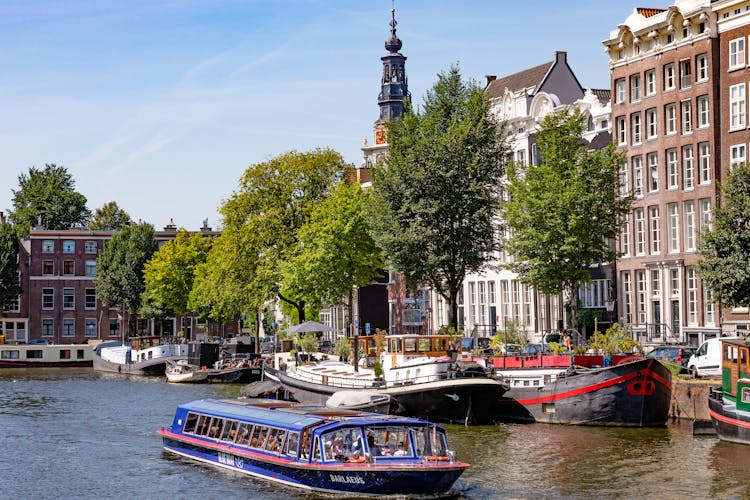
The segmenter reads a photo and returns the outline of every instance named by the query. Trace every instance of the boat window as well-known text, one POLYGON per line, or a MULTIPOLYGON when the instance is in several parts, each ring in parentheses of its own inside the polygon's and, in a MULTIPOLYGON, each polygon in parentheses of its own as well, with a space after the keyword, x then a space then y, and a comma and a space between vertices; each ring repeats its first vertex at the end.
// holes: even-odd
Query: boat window
POLYGON ((191 433, 195 433, 196 424, 198 420, 198 415, 194 413, 190 412, 187 416, 185 424, 183 430, 183 432, 191 433))
POLYGON ((0 354, 1 359, 19 359, 19 351, 17 350, 3 350, 0 354))
POLYGON ((310 448, 311 443, 310 442, 310 436, 312 430, 308 429, 303 430, 300 447, 300 458, 309 458, 310 448))
POLYGON ((281 440, 283 439, 285 431, 279 429, 271 428, 269 431, 265 446, 265 450, 272 452, 279 453, 281 449, 281 440))
POLYGON ((26 358, 29 359, 42 359, 43 357, 43 351, 40 349, 34 349, 32 350, 27 350, 26 353, 26 358))
POLYGON ((345 434, 344 430, 340 429, 335 431, 326 433, 321 436, 323 441, 324 453, 324 460, 329 461, 334 460, 343 461, 347 458, 344 441, 345 434))
POLYGON ((419 338, 418 341, 419 351, 422 352, 426 352, 430 351, 430 339, 428 338, 419 338))
POLYGON ((242 423, 239 427, 237 434, 237 441, 236 439, 237 444, 248 446, 249 445, 253 428, 253 424, 242 423))
POLYGON ((219 438, 224 423, 224 419, 217 417, 213 417, 210 424, 209 431, 207 437, 212 438, 219 438))
POLYGON ((238 422, 234 421, 228 421, 224 427, 221 437, 222 441, 234 441, 235 435, 237 430, 238 422))
POLYGON ((200 415, 197 424, 195 433, 198 435, 207 435, 209 428, 210 418, 204 415, 200 415))
POLYGON ((404 351, 407 352, 415 352, 416 350, 416 339, 412 338, 408 338, 404 339, 404 351))
POLYGON ((268 435, 268 427, 264 426, 256 426, 255 430, 252 437, 250 447, 256 448, 263 449, 265 444, 266 439, 268 435))
POLYGON ((299 442, 299 433, 295 432, 289 432, 285 451, 287 455, 294 456, 296 457, 298 452, 297 450, 299 442))
POLYGON ((400 353, 402 349, 402 344, 401 339, 395 338, 397 339, 390 339, 389 342, 389 352, 394 353, 400 353))
POLYGON ((743 387, 741 393, 741 401, 744 403, 750 403, 750 387, 743 387))
POLYGON ((320 461, 320 447, 319 438, 316 436, 314 440, 313 453, 313 458, 312 456, 313 461, 320 461))
POLYGON ((434 426, 426 426, 413 429, 414 440, 416 451, 419 456, 445 456, 446 452, 444 432, 438 429, 434 426))
POLYGON ((375 427, 366 429, 368 448, 373 456, 409 456, 413 454, 409 434, 409 428, 400 426, 393 426, 389 427, 375 427))

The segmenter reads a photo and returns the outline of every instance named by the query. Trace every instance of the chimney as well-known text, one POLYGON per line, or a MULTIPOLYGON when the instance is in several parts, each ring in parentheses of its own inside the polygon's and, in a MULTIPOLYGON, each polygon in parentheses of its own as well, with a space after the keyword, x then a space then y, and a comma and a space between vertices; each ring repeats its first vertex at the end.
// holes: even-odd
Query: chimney
POLYGON ((555 51, 555 55, 556 63, 566 63, 567 55, 567 51, 555 51))
POLYGON ((486 83, 486 87, 489 86, 490 83, 496 80, 497 76, 495 75, 485 75, 486 83))
POLYGON ((176 226, 174 223, 173 218, 170 218, 169 224, 168 224, 163 228, 164 232, 172 232, 172 233, 176 232, 176 226))
POLYGON ((201 230, 202 233, 209 233, 213 230, 212 229, 209 225, 208 227, 208 220, 207 218, 203 220, 203 224, 200 230, 201 230))

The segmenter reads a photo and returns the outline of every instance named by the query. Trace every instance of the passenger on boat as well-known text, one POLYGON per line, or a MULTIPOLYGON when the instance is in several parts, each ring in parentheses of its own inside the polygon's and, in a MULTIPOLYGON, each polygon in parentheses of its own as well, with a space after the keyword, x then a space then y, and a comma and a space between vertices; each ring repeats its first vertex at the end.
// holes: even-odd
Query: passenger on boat
POLYGON ((409 454, 405 447, 404 442, 399 442, 397 450, 393 453, 393 456, 406 456, 409 454))
POLYGON ((310 444, 310 438, 309 433, 306 429, 303 433, 300 448, 300 454, 301 458, 306 458, 309 456, 310 444))
POLYGON ((376 439, 374 435, 370 434, 367 438, 368 444, 369 449, 372 456, 378 456, 382 454, 382 452, 381 448, 377 443, 376 439))

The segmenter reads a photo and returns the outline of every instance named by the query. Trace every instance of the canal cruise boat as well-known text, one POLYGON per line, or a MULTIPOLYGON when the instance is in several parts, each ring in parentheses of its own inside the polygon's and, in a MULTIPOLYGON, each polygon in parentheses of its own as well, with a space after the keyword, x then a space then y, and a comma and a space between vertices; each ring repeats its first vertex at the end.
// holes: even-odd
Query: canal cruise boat
POLYGON ((745 338, 722 339, 722 387, 712 389, 708 398, 709 414, 718 437, 722 440, 745 444, 750 444, 750 345, 745 338))
POLYGON ((448 449, 444 428, 436 424, 412 418, 297 405, 282 401, 218 400, 196 400, 178 406, 171 426, 160 430, 165 450, 187 458, 290 486, 322 492, 364 495, 430 495, 448 493, 457 479, 470 464, 456 461, 454 453, 448 449))

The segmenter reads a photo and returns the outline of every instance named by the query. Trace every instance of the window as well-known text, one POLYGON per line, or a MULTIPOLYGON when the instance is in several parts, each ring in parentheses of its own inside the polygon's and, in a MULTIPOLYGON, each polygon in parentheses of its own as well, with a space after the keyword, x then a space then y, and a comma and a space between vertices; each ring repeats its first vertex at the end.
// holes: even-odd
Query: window
POLYGON ((660 229, 659 206, 654 206, 649 208, 650 234, 650 254, 660 254, 660 229))
POLYGON ((691 63, 690 59, 686 59, 679 62, 680 74, 680 88, 683 89, 690 88, 692 82, 691 63))
POLYGON ((619 104, 626 102, 626 83, 624 78, 615 81, 615 89, 616 103, 619 104))
POLYGON ((645 271, 640 270, 635 273, 637 294, 637 319, 638 323, 642 324, 646 323, 646 280, 645 271))
POLYGON ((658 133, 657 124, 657 115, 656 108, 652 108, 646 111, 646 116, 647 138, 652 139, 656 137, 658 133))
POLYGON ((522 165, 526 165, 526 151, 524 150, 520 150, 516 152, 516 159, 518 163, 522 165))
POLYGON ((630 256, 630 221, 629 216, 626 216, 623 221, 621 228, 620 237, 620 250, 624 256, 630 256))
POLYGON ((631 116, 631 144, 636 145, 642 142, 641 117, 641 113, 632 113, 631 116))
POLYGON ((683 206, 684 226, 684 244, 686 253, 695 251, 695 208, 692 200, 690 201, 685 201, 683 206))
POLYGON ((618 145, 627 145, 627 139, 626 118, 623 116, 621 116, 616 118, 618 145))
POLYGON ((746 144, 740 144, 738 145, 734 145, 730 147, 730 168, 745 163, 746 159, 746 144))
POLYGON ((668 219, 668 230, 669 238, 668 251, 671 253, 677 253, 680 251, 679 230, 679 220, 678 203, 670 203, 667 205, 668 219))
POLYGON ((640 75, 633 75, 630 77, 631 91, 631 102, 638 102, 641 98, 641 80, 640 75))
POLYGON ((632 303, 631 294, 632 290, 631 277, 630 273, 624 272, 622 275, 623 290, 624 302, 624 311, 625 321, 629 324, 632 320, 632 303))
POLYGON ((745 128, 746 118, 745 85, 746 83, 742 83, 730 86, 730 130, 745 128))
POLYGON ((697 98, 698 128, 704 128, 709 126, 709 103, 707 94, 697 98))
POLYGON ((45 260, 42 264, 42 274, 45 275, 53 275, 54 273, 54 261, 50 260, 45 260))
POLYGON ((708 142, 698 143, 699 161, 699 180, 700 184, 709 184, 711 180, 710 146, 708 142))
POLYGON ((665 105, 665 134, 668 135, 675 134, 677 130, 676 127, 676 107, 674 103, 665 105))
POLYGON ((648 172, 648 182, 649 192, 653 192, 658 191, 658 156, 656 152, 647 154, 648 172))
POLYGON ((63 309, 75 309, 75 300, 74 289, 70 288, 63 288, 63 309))
POLYGON ((651 69, 645 73, 645 77, 646 85, 645 92, 647 96, 652 96, 656 94, 656 79, 655 70, 651 69))
POLYGON ((676 148, 671 148, 666 151, 668 189, 676 189, 678 186, 678 171, 677 152, 676 148))
POLYGON ((112 337, 118 337, 119 335, 119 323, 117 319, 110 319, 109 322, 109 336, 112 337))
POLYGON ((699 199, 700 215, 700 222, 702 231, 712 231, 712 222, 711 199, 699 199))
POLYGON ((63 241, 63 253, 70 254, 74 253, 75 251, 75 242, 71 240, 67 240, 63 241))
POLYGON ((675 268, 671 268, 669 271, 670 281, 670 295, 673 297, 679 297, 680 291, 679 269, 675 268))
POLYGON ((683 189, 692 189, 694 186, 694 173, 693 150, 691 145, 683 146, 682 152, 683 174, 683 189))
POLYGON ((65 260, 63 263, 63 275, 74 275, 74 261, 72 260, 65 260))
POLYGON ((645 240, 644 213, 642 208, 638 208, 634 210, 635 226, 635 244, 636 246, 635 251, 636 255, 645 255, 645 240))
POLYGON ((696 81, 699 82, 708 81, 708 61, 707 54, 701 54, 696 57, 696 81))
POLYGON ((96 260, 88 260, 86 261, 85 262, 85 275, 88 276, 96 276, 97 274, 96 260))
POLYGON ((713 303, 713 294, 709 289, 704 286, 703 288, 704 310, 704 318, 706 326, 715 326, 715 319, 713 303))
POLYGON ((686 101, 681 101, 681 116, 682 134, 690 134, 692 131, 692 104, 690 100, 686 101))
POLYGON ((731 40, 729 43, 729 65, 728 69, 731 70, 741 68, 745 66, 745 40, 743 36, 742 38, 731 40))
POLYGON ((42 253, 53 253, 54 251, 54 241, 52 240, 43 240, 42 243, 42 253))
POLYGON ((50 288, 42 288, 42 309, 50 309, 54 308, 54 289, 50 288))
POLYGON ((628 192, 628 166, 627 162, 622 162, 619 168, 619 191, 621 196, 627 196, 628 192))
POLYGON ((96 241, 89 240, 85 242, 85 250, 84 250, 86 254, 96 254, 97 252, 97 245, 96 241))
POLYGON ((63 337, 73 337, 75 334, 75 328, 74 326, 75 320, 70 318, 66 318, 68 319, 63 319, 63 334, 62 332, 63 337))
POLYGON ((697 324, 697 281, 694 267, 686 267, 687 295, 687 320, 689 324, 697 324))
POLYGON ((54 337, 54 319, 42 319, 42 337, 54 337))
POLYGON ((643 196, 643 180, 642 157, 640 156, 632 156, 633 181, 634 185, 633 188, 635 196, 643 196))
POLYGON ((89 338, 93 338, 97 336, 96 333, 96 319, 88 319, 88 317, 85 321, 85 336, 89 338))
POLYGON ((664 78, 664 90, 666 91, 675 89, 675 77, 674 64, 670 63, 663 66, 664 78))
POLYGON ((96 309, 96 288, 85 288, 85 309, 96 309))
POLYGON ((651 297, 660 297, 661 295, 660 277, 660 273, 658 269, 652 269, 650 272, 650 277, 651 297))

